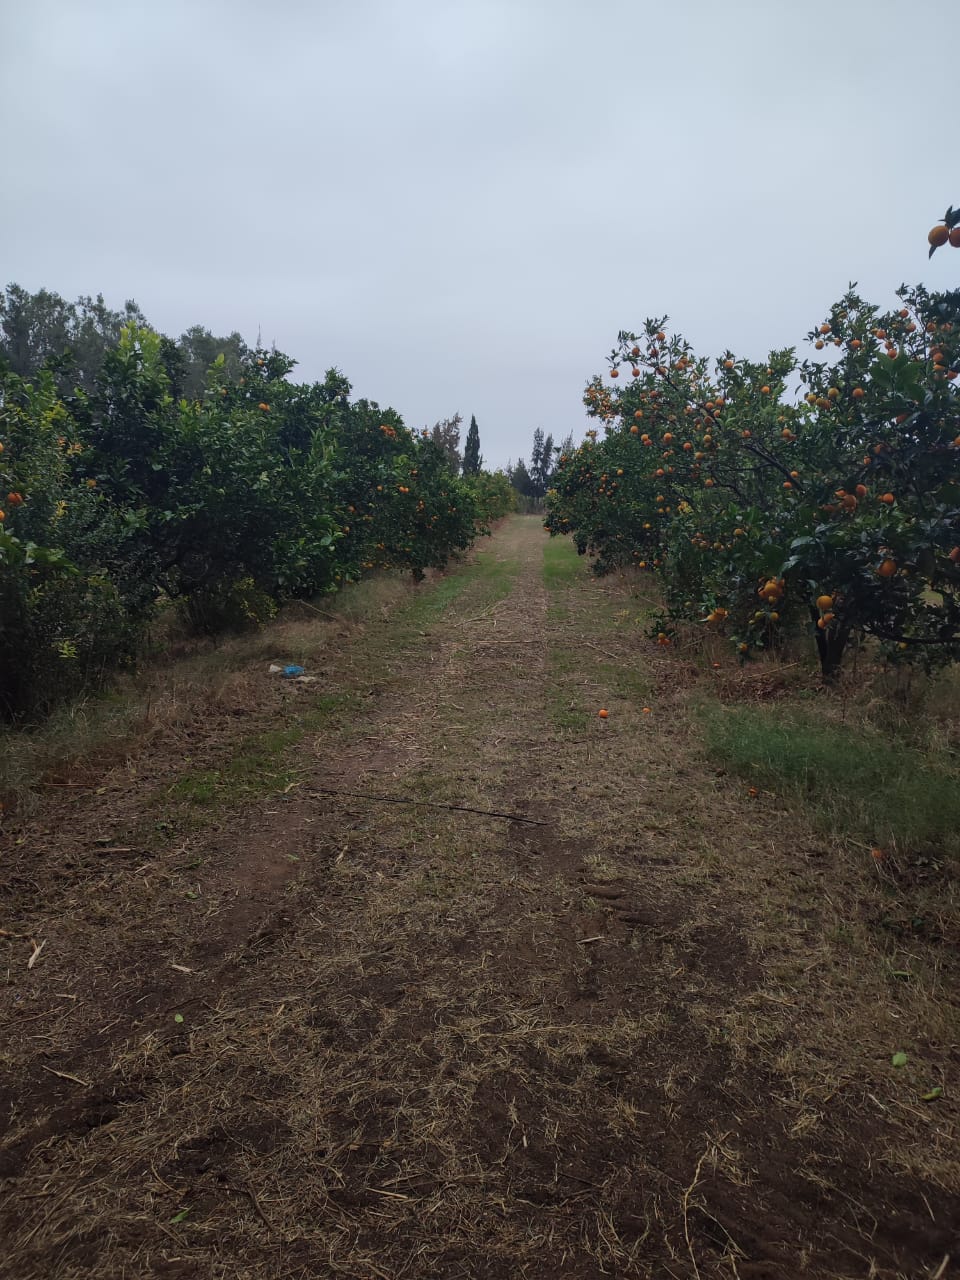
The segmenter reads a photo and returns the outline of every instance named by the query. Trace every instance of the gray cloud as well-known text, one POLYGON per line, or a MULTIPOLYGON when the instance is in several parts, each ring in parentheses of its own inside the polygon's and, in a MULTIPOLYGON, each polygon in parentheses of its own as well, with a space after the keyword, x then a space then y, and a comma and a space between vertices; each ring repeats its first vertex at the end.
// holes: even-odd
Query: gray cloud
POLYGON ((169 0, 165 3, 35 0, 0 14, 0 110, 6 126, 0 260, 5 279, 73 295, 101 290, 114 305, 133 295, 156 325, 175 335, 192 323, 264 336, 298 359, 304 378, 337 364, 361 394, 395 405, 414 428, 453 413, 476 414, 488 463, 525 453, 538 424, 558 436, 586 426, 579 396, 619 330, 663 312, 705 352, 729 346, 751 357, 799 341, 851 279, 885 305, 900 281, 956 286, 960 255, 926 259, 925 230, 960 193, 946 163, 955 59, 941 5, 875 0, 649 4, 576 0, 340 0, 336 2, 169 0))

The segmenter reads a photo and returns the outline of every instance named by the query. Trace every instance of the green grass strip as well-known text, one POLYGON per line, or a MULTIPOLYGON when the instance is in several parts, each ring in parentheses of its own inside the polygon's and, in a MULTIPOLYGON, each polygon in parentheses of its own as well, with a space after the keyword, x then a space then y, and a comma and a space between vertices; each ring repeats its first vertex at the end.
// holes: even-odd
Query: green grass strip
POLYGON ((882 846, 894 844, 905 849, 960 854, 960 777, 947 761, 941 763, 901 743, 865 729, 825 723, 810 717, 768 709, 707 707, 702 712, 706 746, 712 756, 757 786, 778 790, 802 804, 817 828, 882 846))

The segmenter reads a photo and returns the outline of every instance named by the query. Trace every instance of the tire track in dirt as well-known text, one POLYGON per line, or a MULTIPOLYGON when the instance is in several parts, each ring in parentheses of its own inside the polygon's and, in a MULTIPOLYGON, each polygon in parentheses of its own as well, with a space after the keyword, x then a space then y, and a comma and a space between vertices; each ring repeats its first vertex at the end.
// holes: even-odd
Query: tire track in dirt
MULTIPOLYGON (((87 1130, 132 1093, 110 1087, 76 1098, 76 1081, 109 1074, 111 1048, 164 1016, 214 998, 240 957, 265 944, 286 921, 284 895, 304 862, 334 857, 343 820, 334 802, 310 792, 310 782, 358 786, 370 771, 379 774, 388 762, 359 750, 344 750, 345 735, 332 726, 307 735, 291 767, 301 781, 265 797, 256 808, 220 809, 195 830, 189 813, 162 803, 165 789, 178 782, 177 763, 160 741, 101 779, 96 793, 111 797, 102 804, 81 795, 63 805, 55 818, 43 811, 6 842, 3 893, 6 937, 44 939, 44 984, 71 1002, 58 1010, 43 992, 19 989, 9 970, 6 1007, 0 1021, 5 1037, 5 1069, 0 1075, 0 1116, 8 1137, 0 1148, 0 1176, 16 1174, 33 1147, 52 1135, 87 1130), (203 892, 191 892, 183 865, 202 867, 203 892), (153 825, 165 828, 161 847, 153 839, 153 825), (201 905, 185 911, 182 891, 201 905)), ((262 660, 250 675, 244 674, 215 699, 210 724, 189 733, 192 772, 227 766, 237 743, 283 726, 313 723, 311 687, 271 681, 263 689, 262 660)), ((363 725, 368 741, 379 741, 378 725, 392 712, 381 707, 380 696, 398 676, 391 637, 403 624, 404 608, 398 609, 383 634, 321 624, 324 664, 319 674, 353 689, 360 709, 350 723, 363 725), (378 679, 366 680, 366 653, 380 654, 378 679), (354 644, 345 654, 338 644, 345 638, 354 644)), ((430 662, 433 649, 418 630, 417 651, 420 661, 430 662)))

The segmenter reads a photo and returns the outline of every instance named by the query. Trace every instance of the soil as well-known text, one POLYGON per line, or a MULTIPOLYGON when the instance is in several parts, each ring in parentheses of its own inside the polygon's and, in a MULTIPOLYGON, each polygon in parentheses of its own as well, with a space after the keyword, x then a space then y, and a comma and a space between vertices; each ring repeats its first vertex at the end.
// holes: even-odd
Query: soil
POLYGON ((702 755, 694 708, 699 666, 644 640, 629 582, 544 573, 545 536, 536 519, 514 518, 451 580, 427 584, 388 614, 352 628, 316 619, 316 686, 270 678, 261 657, 238 663, 194 724, 146 738, 111 767, 62 778, 37 813, 0 831, 0 1239, 0 1274, 21 1280, 140 1277, 304 1278, 726 1277, 730 1280, 914 1280, 960 1276, 960 1113, 955 1099, 960 1050, 956 932, 911 939, 914 985, 890 981, 890 939, 877 922, 883 890, 856 852, 821 838, 770 794, 754 798, 702 755), (296 732, 248 791, 220 785, 242 753, 277 730, 296 732), (909 1066, 893 1069, 890 1055, 907 1044, 909 1066))

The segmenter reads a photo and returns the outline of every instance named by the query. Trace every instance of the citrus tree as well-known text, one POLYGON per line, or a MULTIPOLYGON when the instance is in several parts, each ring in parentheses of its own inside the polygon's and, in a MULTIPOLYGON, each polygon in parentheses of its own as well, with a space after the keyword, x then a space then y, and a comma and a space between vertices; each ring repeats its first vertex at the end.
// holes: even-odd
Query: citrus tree
POLYGON ((0 717, 42 714, 59 700, 99 683, 115 665, 135 657, 145 628, 159 603, 179 602, 196 629, 212 632, 270 617, 282 601, 329 591, 378 569, 405 570, 420 579, 428 568, 441 568, 509 507, 513 494, 505 477, 458 476, 443 445, 406 428, 398 414, 366 400, 352 401, 350 382, 334 369, 320 383, 296 383, 290 376, 295 363, 281 352, 238 345, 213 360, 202 386, 187 398, 181 347, 139 323, 125 325, 84 384, 64 393, 65 367, 56 352, 29 380, 0 368, 0 717))
POLYGON ((621 333, 609 359, 607 378, 593 378, 584 393, 588 413, 602 423, 572 455, 562 456, 550 498, 547 526, 552 533, 570 533, 600 573, 630 562, 659 574, 667 609, 656 630, 661 643, 670 642, 670 623, 697 618, 728 633, 742 658, 777 641, 789 624, 804 620, 815 640, 824 677, 834 678, 851 637, 873 635, 895 658, 932 665, 959 656, 960 615, 956 598, 960 452, 955 382, 960 364, 958 295, 901 289, 899 308, 883 315, 850 290, 808 337, 816 355, 798 364, 793 350, 773 352, 762 364, 739 359, 729 350, 713 363, 698 358, 680 335, 667 336, 664 320, 649 320, 642 334, 621 333), (789 393, 799 383, 803 396, 789 393))
POLYGON ((0 373, 0 651, 0 718, 10 719, 45 711, 61 700, 102 681, 104 672, 133 654, 146 618, 139 595, 125 596, 122 581, 110 572, 109 563, 119 564, 126 534, 123 522, 110 516, 95 485, 79 482, 74 470, 82 445, 76 438, 74 423, 58 395, 52 373, 44 373, 31 385, 8 371, 0 373))

